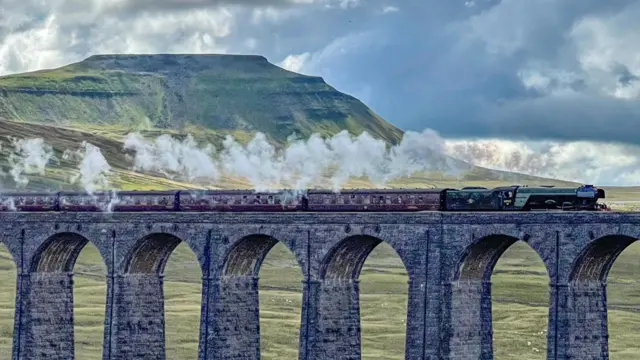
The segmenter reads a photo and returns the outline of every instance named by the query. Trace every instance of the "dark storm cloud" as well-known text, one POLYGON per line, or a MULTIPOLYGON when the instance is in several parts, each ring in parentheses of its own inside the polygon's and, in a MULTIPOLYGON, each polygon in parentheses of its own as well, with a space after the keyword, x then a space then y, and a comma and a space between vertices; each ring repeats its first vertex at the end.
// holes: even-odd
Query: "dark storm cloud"
POLYGON ((571 93, 563 96, 550 96, 510 101, 501 103, 479 104, 442 116, 449 119, 449 125, 444 122, 440 127, 443 135, 458 137, 502 137, 517 140, 533 139, 574 140, 584 140, 640 144, 638 137, 640 114, 640 100, 615 99, 578 93, 571 93))
MULTIPOLYGON (((640 17, 640 1, 618 1, 504 0, 500 3, 478 2, 468 9, 453 1, 435 11, 449 17, 430 20, 426 5, 424 11, 400 12, 386 24, 377 25, 377 32, 386 32, 386 44, 343 56, 331 57, 331 71, 324 71, 326 79, 340 89, 357 95, 365 83, 370 91, 367 95, 371 106, 385 118, 406 129, 419 130, 429 126, 447 137, 499 137, 512 138, 617 141, 640 144, 640 95, 634 93, 640 65, 632 59, 640 57, 640 45, 630 40, 621 48, 614 44, 623 34, 629 40, 640 37, 640 26, 632 23, 640 17)), ((325 62, 320 61, 311 67, 321 73, 325 62)))

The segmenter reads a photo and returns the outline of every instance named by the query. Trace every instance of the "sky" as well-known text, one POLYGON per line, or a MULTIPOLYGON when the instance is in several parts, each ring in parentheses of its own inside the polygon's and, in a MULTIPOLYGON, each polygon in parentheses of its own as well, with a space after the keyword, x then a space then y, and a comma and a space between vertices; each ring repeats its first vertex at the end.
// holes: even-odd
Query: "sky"
POLYGON ((566 167, 571 180, 640 186, 640 4, 638 0, 223 0, 0 0, 0 74, 56 67, 101 53, 231 53, 264 55, 270 62, 296 72, 320 76, 339 90, 358 97, 388 121, 405 130, 434 129, 461 157, 479 164, 513 170, 513 156, 554 157, 559 174, 566 167))

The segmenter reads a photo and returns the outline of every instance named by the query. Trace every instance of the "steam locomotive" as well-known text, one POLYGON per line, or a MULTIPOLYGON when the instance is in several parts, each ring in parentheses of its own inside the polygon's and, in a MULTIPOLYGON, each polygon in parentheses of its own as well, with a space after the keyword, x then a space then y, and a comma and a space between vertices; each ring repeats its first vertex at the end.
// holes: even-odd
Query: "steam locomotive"
POLYGON ((465 187, 461 189, 444 188, 434 189, 362 189, 334 192, 330 190, 312 189, 301 192, 286 190, 271 192, 256 192, 248 190, 198 190, 102 192, 90 194, 82 192, 34 193, 0 193, 0 211, 45 212, 49 211, 66 212, 89 212, 93 211, 138 212, 176 211, 183 212, 305 212, 408 212, 431 211, 534 211, 539 210, 595 211, 608 210, 606 205, 598 203, 598 199, 605 199, 605 191, 592 185, 584 185, 576 188, 545 186, 534 187, 514 185, 490 189, 483 187, 465 187))

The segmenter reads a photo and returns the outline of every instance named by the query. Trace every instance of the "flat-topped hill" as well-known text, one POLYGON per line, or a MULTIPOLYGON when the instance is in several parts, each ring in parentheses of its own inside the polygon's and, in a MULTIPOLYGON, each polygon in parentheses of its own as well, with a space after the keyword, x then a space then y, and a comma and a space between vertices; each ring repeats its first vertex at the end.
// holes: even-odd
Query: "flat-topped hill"
POLYGON ((307 137, 313 133, 330 135, 345 129, 357 134, 365 131, 390 143, 396 143, 402 138, 402 131, 384 120, 356 98, 336 90, 319 77, 307 76, 288 71, 270 63, 263 56, 237 55, 94 55, 83 61, 55 69, 37 71, 0 77, 0 117, 12 120, 58 124, 83 124, 182 129, 188 124, 219 130, 261 131, 279 143, 292 135, 307 137))

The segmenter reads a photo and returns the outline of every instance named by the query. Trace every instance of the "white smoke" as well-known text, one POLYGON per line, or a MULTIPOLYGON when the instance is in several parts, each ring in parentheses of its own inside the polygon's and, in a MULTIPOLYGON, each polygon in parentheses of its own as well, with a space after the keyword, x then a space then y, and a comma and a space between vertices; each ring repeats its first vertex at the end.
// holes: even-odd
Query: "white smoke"
POLYGON ((492 169, 577 182, 605 185, 640 185, 640 147, 625 145, 587 142, 513 141, 494 139, 472 140, 450 140, 442 138, 437 132, 427 129, 421 132, 406 132, 401 142, 397 146, 387 147, 383 141, 374 138, 366 132, 354 137, 345 130, 325 140, 316 134, 305 140, 291 140, 284 149, 279 150, 269 143, 265 135, 259 133, 244 146, 230 136, 225 137, 222 150, 215 156, 209 145, 199 149, 191 137, 181 143, 165 135, 152 142, 144 140, 137 134, 130 134, 128 138, 144 143, 146 147, 138 147, 135 158, 136 168, 175 173, 176 165, 161 158, 181 158, 182 147, 173 149, 163 143, 174 144, 178 143, 203 157, 200 163, 204 164, 208 172, 246 178, 257 191, 266 191, 283 188, 302 190, 319 183, 327 183, 335 190, 341 189, 349 179, 356 177, 365 177, 377 186, 384 186, 393 181, 427 171, 435 171, 458 179, 475 165, 492 169))
POLYGON ((49 161, 53 159, 53 152, 51 147, 44 143, 43 139, 38 138, 32 139, 10 139, 14 150, 10 152, 8 160, 11 168, 9 172, 18 187, 24 187, 29 183, 29 178, 25 175, 45 175, 45 168, 49 161))
POLYGON ((125 137, 124 149, 135 151, 133 170, 160 172, 168 178, 182 177, 190 181, 204 178, 216 181, 219 176, 218 168, 212 157, 215 148, 211 144, 199 149, 192 136, 188 135, 182 142, 167 135, 161 135, 153 141, 148 141, 137 133, 130 133, 125 137))
POLYGON ((16 211, 17 209, 16 205, 15 207, 15 202, 13 197, 8 197, 8 198, 3 200, 2 203, 3 207, 10 211, 16 211))
POLYGON ((334 190, 340 190, 352 177, 366 177, 378 186, 384 186, 390 181, 422 171, 435 170, 451 174, 457 174, 470 168, 468 164, 444 156, 445 143, 434 131, 427 130, 421 133, 408 132, 400 144, 389 148, 384 141, 376 139, 365 132, 355 137, 345 130, 326 140, 315 134, 306 140, 293 140, 282 150, 276 149, 261 132, 244 146, 230 136, 224 138, 222 151, 215 157, 211 145, 200 149, 191 136, 181 143, 165 134, 152 141, 146 140, 136 133, 129 134, 125 141, 125 149, 135 150, 134 169, 160 172, 167 175, 181 174, 192 181, 191 170, 197 169, 214 180, 221 174, 247 179, 258 192, 284 188, 300 191, 326 179, 334 190))
MULTIPOLYGON (((180 141, 168 135, 149 140, 136 133, 127 134, 123 147, 133 152, 133 170, 159 172, 170 178, 203 181, 215 186, 222 175, 246 178, 257 192, 286 188, 292 190, 292 195, 321 183, 338 191, 353 177, 365 177, 377 186, 386 186, 389 182, 426 171, 435 171, 458 178, 472 168, 471 164, 493 169, 599 185, 640 185, 640 147, 627 145, 584 142, 512 141, 492 139, 474 140, 446 140, 430 129, 421 132, 407 132, 398 145, 390 147, 366 133, 354 137, 345 131, 325 139, 316 134, 305 140, 291 139, 282 150, 271 145, 264 134, 259 133, 244 146, 227 135, 218 154, 211 144, 198 145, 191 135, 180 141)), ((47 163, 54 160, 51 148, 40 139, 14 140, 9 157, 11 175, 20 187, 29 183, 26 174, 44 174, 47 163)), ((73 183, 78 182, 91 194, 98 188, 108 188, 111 168, 97 146, 84 142, 80 150, 66 150, 63 159, 78 161, 78 174, 71 179, 73 183)))
POLYGON ((101 188, 105 189, 109 187, 109 178, 111 167, 101 152, 99 148, 90 143, 83 141, 80 150, 74 151, 66 150, 63 154, 63 159, 69 159, 79 160, 78 170, 78 174, 71 177, 71 183, 80 182, 87 193, 92 194, 97 188, 101 188))

